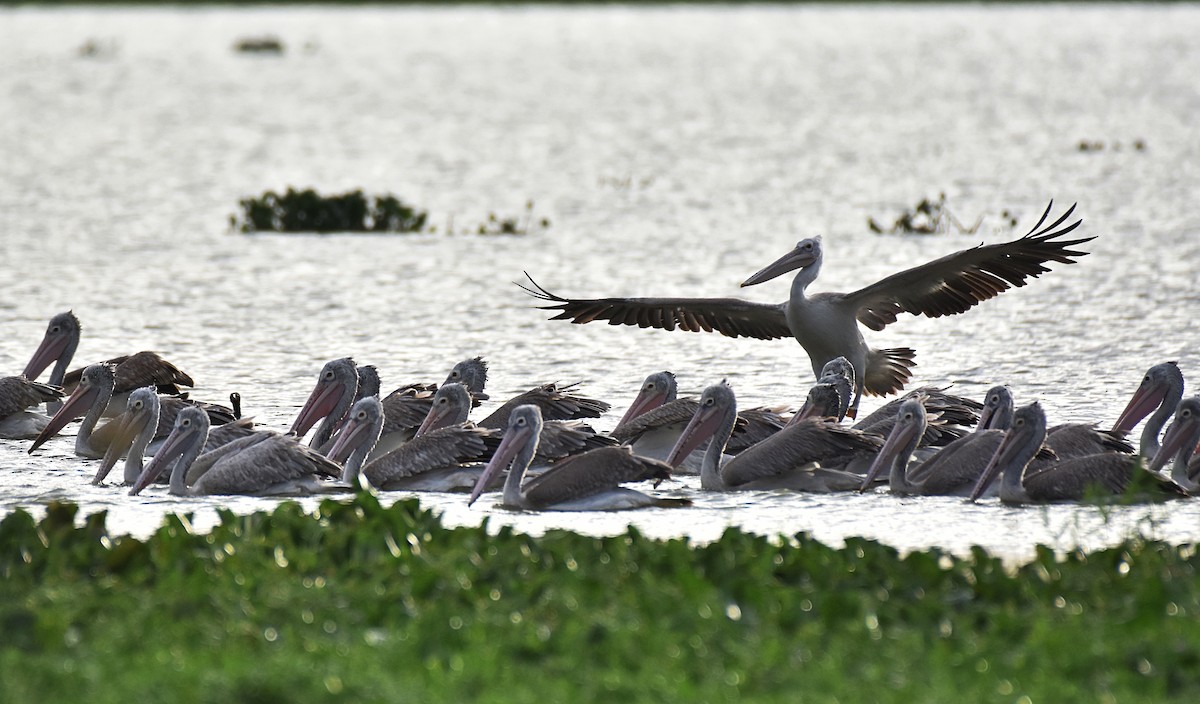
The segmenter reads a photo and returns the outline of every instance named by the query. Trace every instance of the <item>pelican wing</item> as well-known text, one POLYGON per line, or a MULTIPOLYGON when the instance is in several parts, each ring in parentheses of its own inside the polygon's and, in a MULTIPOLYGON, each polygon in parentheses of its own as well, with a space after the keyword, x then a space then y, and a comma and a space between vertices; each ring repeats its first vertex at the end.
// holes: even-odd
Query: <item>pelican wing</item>
POLYGON ((660 480, 670 478, 671 467, 660 461, 636 455, 626 446, 601 448, 565 458, 539 476, 526 482, 521 490, 531 508, 548 506, 584 498, 616 487, 622 483, 655 479, 660 480))
MULTIPOLYGON (((161 393, 178 393, 178 386, 195 386, 192 378, 156 353, 148 351, 143 351, 131 355, 115 357, 103 363, 115 366, 114 393, 121 393, 145 386, 156 386, 161 393)), ((82 376, 82 369, 77 369, 70 372, 64 377, 63 384, 64 388, 72 388, 77 385, 82 376)))
POLYGON ((863 433, 819 419, 807 419, 782 430, 741 452, 721 469, 722 478, 729 487, 736 487, 794 471, 812 471, 808 464, 815 462, 828 466, 843 466, 856 455, 877 452, 884 442, 880 437, 863 433))
POLYGON ((881 330, 904 312, 931 317, 958 314, 1013 287, 1024 286, 1029 278, 1048 272, 1047 262, 1070 264, 1088 253, 1069 248, 1090 241, 1093 237, 1068 240, 1058 239, 1076 230, 1082 219, 1063 226, 1074 210, 1074 205, 1050 225, 1043 227, 1053 205, 1052 200, 1041 219, 1028 234, 1014 241, 977 247, 960 251, 885 278, 871 285, 844 296, 844 302, 854 309, 858 321, 874 330, 881 330))
POLYGON ((382 432, 384 435, 406 429, 419 427, 431 408, 433 396, 436 391, 436 385, 418 383, 405 385, 393 391, 382 400, 385 421, 382 432))
POLYGON ((29 380, 23 376, 0 377, 0 419, 23 411, 27 408, 62 398, 63 392, 57 387, 29 380))
POLYGON ((514 409, 522 405, 536 405, 541 411, 544 420, 568 420, 599 417, 611 407, 607 402, 579 395, 573 392, 579 384, 559 385, 555 383, 549 383, 529 390, 509 400, 477 424, 483 427, 498 429, 507 428, 509 417, 514 409))
POLYGON ((651 327, 669 330, 679 329, 694 332, 717 332, 730 337, 748 337, 760 339, 791 338, 783 304, 765 304, 730 298, 627 298, 569 299, 553 294, 538 284, 526 273, 530 285, 516 284, 537 299, 551 303, 540 309, 561 311, 550 320, 567 320, 579 324, 605 319, 612 325, 634 325, 644 328, 651 327))
MULTIPOLYGON (((274 434, 263 434, 263 438, 245 444, 240 451, 229 451, 198 479, 192 490, 199 494, 254 494, 270 490, 274 487, 318 475, 339 476, 341 467, 299 442, 293 437, 274 434)), ((254 435, 225 446, 217 451, 257 439, 254 435)))
POLYGON ((472 426, 457 425, 441 428, 415 438, 367 464, 362 471, 374 486, 381 487, 394 480, 412 477, 435 470, 458 466, 463 463, 483 459, 492 447, 491 440, 499 434, 493 430, 472 426))
POLYGON ((544 423, 538 445, 536 458, 541 462, 548 463, 575 454, 603 447, 613 446, 619 443, 614 437, 598 434, 588 425, 581 421, 549 421, 544 423))

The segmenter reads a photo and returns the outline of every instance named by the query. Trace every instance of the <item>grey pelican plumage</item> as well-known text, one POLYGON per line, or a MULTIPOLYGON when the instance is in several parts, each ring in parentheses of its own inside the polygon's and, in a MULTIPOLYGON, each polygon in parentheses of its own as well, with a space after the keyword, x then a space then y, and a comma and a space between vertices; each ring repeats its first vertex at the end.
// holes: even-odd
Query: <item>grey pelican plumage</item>
MULTIPOLYGON (((579 420, 562 421, 544 421, 535 462, 539 468, 569 455, 618 444, 617 439, 596 433, 590 426, 579 420)), ((438 429, 467 423, 473 396, 462 383, 447 383, 440 387, 434 395, 432 404, 427 416, 415 434, 419 437, 438 429)), ((502 434, 503 430, 495 430, 497 438, 502 434)))
POLYGON ((969 496, 972 501, 980 497, 997 476, 1002 476, 998 495, 1005 503, 1030 503, 1080 501, 1090 493, 1101 495, 1126 493, 1133 485, 1163 496, 1186 496, 1186 492, 1174 482, 1155 473, 1146 471, 1139 458, 1133 455, 1109 452, 1059 461, 1039 471, 1027 471, 1027 467, 1045 441, 1047 430, 1046 416, 1037 402, 1016 410, 1008 431, 969 496))
POLYGON ((120 457, 125 456, 124 485, 133 484, 143 471, 143 456, 151 449, 156 450, 170 433, 179 412, 186 407, 198 407, 205 411, 211 423, 214 417, 228 421, 209 428, 203 452, 207 452, 256 432, 252 418, 229 418, 223 413, 213 413, 208 405, 193 405, 172 396, 159 396, 154 387, 145 387, 130 392, 126 411, 110 423, 115 430, 109 437, 106 451, 92 483, 98 486, 105 479, 120 457))
MULTIPOLYGON (((85 368, 72 394, 42 430, 29 448, 28 453, 34 452, 75 418, 83 417, 75 442, 75 454, 85 458, 96 459, 104 457, 120 424, 112 421, 97 429, 97 423, 110 407, 115 380, 114 368, 105 362, 85 368)), ((222 423, 234 420, 232 410, 216 404, 199 403, 173 396, 166 396, 160 399, 161 410, 155 438, 163 438, 168 435, 176 414, 184 407, 197 407, 222 423)))
MULTIPOLYGON (((630 445, 635 454, 665 461, 677 443, 681 434, 698 409, 700 403, 694 398, 677 398, 677 379, 672 373, 664 371, 648 375, 634 400, 616 427, 610 432, 610 436, 621 443, 630 445)), ((726 445, 725 452, 734 455, 776 433, 786 425, 779 408, 759 407, 738 412, 733 432, 726 445)), ((678 474, 698 474, 702 465, 704 445, 701 444, 672 470, 678 474)))
POLYGON ((988 392, 983 414, 975 432, 955 440, 912 469, 907 468, 909 461, 923 436, 927 420, 927 409, 921 398, 908 398, 897 408, 897 418, 882 449, 871 466, 859 490, 868 489, 884 467, 890 467, 888 482, 891 493, 902 495, 945 495, 968 496, 1002 441, 1013 414, 1012 395, 1006 387, 998 386, 988 392))
POLYGON ((26 410, 44 403, 56 402, 63 397, 62 388, 29 380, 24 375, 0 378, 0 439, 35 439, 50 421, 49 417, 35 411, 26 410))
POLYGON ((553 294, 529 277, 529 286, 519 285, 531 295, 548 303, 543 309, 561 311, 551 319, 567 319, 577 324, 606 319, 609 323, 691 331, 715 331, 731 337, 746 336, 760 339, 795 338, 807 353, 818 378, 825 362, 844 355, 855 367, 857 394, 889 395, 900 390, 909 381, 914 352, 910 349, 874 350, 866 345, 858 324, 877 331, 896 321, 902 312, 933 317, 958 314, 1048 271, 1046 262, 1072 263, 1086 252, 1069 249, 1094 238, 1059 239, 1076 229, 1082 221, 1063 225, 1074 211, 1074 206, 1044 228, 1054 202, 1025 237, 1013 241, 967 249, 893 275, 851 293, 820 293, 808 297, 806 290, 816 280, 823 258, 821 238, 802 239, 793 250, 744 281, 741 286, 756 285, 796 269, 789 300, 779 304, 765 304, 730 298, 623 298, 569 299, 553 294))
POLYGON ((707 387, 702 394, 696 412, 669 455, 666 463, 674 466, 705 441, 709 441, 700 472, 702 489, 713 491, 772 489, 789 489, 814 492, 849 491, 857 489, 862 481, 861 475, 820 467, 822 461, 845 465, 855 454, 878 451, 883 440, 819 419, 809 419, 790 426, 745 450, 722 465, 723 449, 732 432, 737 415, 735 394, 726 383, 707 387))
POLYGON ((1161 447, 1154 456, 1149 466, 1150 471, 1160 472, 1168 461, 1174 460, 1171 475, 1172 479, 1194 495, 1200 492, 1200 395, 1182 400, 1178 403, 1174 421, 1164 436, 1161 447))
POLYGON ((529 403, 512 409, 503 440, 481 475, 467 503, 471 505, 503 469, 509 472, 503 487, 503 505, 510 508, 532 510, 579 511, 619 510, 656 506, 662 507, 690 505, 690 501, 654 497, 620 485, 625 483, 652 480, 659 481, 670 477, 671 467, 659 461, 635 455, 628 447, 605 447, 565 458, 529 482, 522 481, 536 453, 543 422, 540 408, 529 403))
POLYGON ((1114 425, 1112 431, 1118 433, 1129 433, 1144 418, 1149 415, 1140 437, 1139 450, 1140 455, 1147 458, 1154 457, 1160 448, 1159 437, 1164 426, 1176 409, 1183 396, 1185 384, 1183 374, 1174 360, 1153 365, 1147 372, 1114 425))
MULTIPOLYGON (((145 386, 155 386, 161 393, 178 394, 181 386, 195 386, 192 378, 154 352, 144 351, 135 354, 116 357, 105 362, 115 367, 114 390, 106 415, 116 415, 124 410, 128 394, 135 389, 145 386)), ((34 380, 54 361, 54 366, 49 379, 49 384, 62 386, 67 393, 72 392, 82 376, 83 370, 77 369, 68 373, 67 369, 79 345, 82 327, 72 310, 52 316, 42 340, 25 368, 24 375, 34 380)))
POLYGON ((358 386, 358 374, 356 366, 352 358, 347 357, 328 361, 322 368, 317 382, 295 420, 288 433, 301 439, 319 420, 323 421, 309 444, 312 448, 319 448, 330 440, 339 424, 353 403, 358 386))
POLYGON ((544 420, 572 420, 588 418, 598 418, 612 407, 607 402, 583 396, 575 392, 580 383, 560 384, 553 382, 535 387, 508 400, 486 417, 478 422, 479 426, 497 429, 503 429, 508 426, 508 419, 513 410, 523 405, 536 405, 540 410, 544 420))
POLYGON ((269 432, 259 432, 226 444, 212 451, 200 454, 206 443, 210 425, 209 417, 200 408, 190 407, 181 410, 166 441, 135 482, 129 494, 136 495, 163 471, 170 467, 170 494, 177 495, 240 494, 251 495, 299 495, 345 491, 349 487, 320 479, 340 476, 341 467, 310 448, 301 445, 295 437, 269 432))
POLYGON ((857 404, 851 409, 851 401, 856 392, 855 372, 852 364, 843 356, 838 356, 824 364, 818 376, 818 384, 830 384, 838 391, 839 397, 836 420, 840 422, 848 415, 853 419, 857 416, 857 404))
POLYGON ((482 470, 482 462, 499 443, 499 432, 495 430, 457 425, 427 431, 387 453, 374 459, 367 459, 382 430, 385 416, 381 403, 375 396, 359 400, 351 410, 344 428, 328 455, 332 461, 344 463, 342 481, 352 486, 358 486, 360 472, 375 488, 384 490, 435 491, 468 491, 474 486, 482 470))

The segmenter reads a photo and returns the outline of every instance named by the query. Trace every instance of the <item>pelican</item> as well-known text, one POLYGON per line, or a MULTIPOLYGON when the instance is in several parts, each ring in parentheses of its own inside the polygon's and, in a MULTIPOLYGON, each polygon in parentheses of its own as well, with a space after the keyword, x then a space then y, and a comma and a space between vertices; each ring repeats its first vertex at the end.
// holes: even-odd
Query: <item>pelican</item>
POLYGON ((553 294, 529 277, 529 286, 518 284, 529 294, 548 304, 541 309, 561 311, 550 319, 566 319, 578 324, 605 319, 610 323, 692 331, 716 331, 731 337, 746 336, 760 339, 795 338, 808 354, 818 380, 824 363, 843 355, 855 367, 856 395, 851 407, 856 409, 862 393, 884 396, 898 392, 910 378, 914 352, 910 349, 876 350, 867 347, 858 324, 879 332, 903 313, 936 317, 961 313, 1047 271, 1046 262, 1070 263, 1088 253, 1068 248, 1094 239, 1058 240, 1080 226, 1081 220, 1062 226, 1074 211, 1074 206, 1044 229, 1054 201, 1026 236, 1013 241, 964 250, 898 273, 853 292, 806 295, 807 288, 816 280, 823 258, 821 238, 802 239, 793 250, 744 281, 742 287, 763 283, 796 269, 789 300, 779 304, 765 304, 730 298, 624 298, 570 299, 553 294))
POLYGON ((294 437, 267 432, 256 433, 224 445, 213 451, 200 454, 206 442, 210 424, 208 416, 199 408, 190 407, 181 410, 164 445, 144 469, 129 492, 136 496, 167 467, 171 467, 169 492, 174 495, 240 494, 264 496, 327 493, 348 490, 346 486, 321 480, 320 476, 338 477, 342 471, 340 466, 301 444, 294 437))
POLYGON ((44 403, 57 402, 64 394, 59 387, 28 380, 24 375, 0 378, 0 438, 22 440, 36 438, 50 421, 49 417, 28 409, 44 403))
MULTIPOLYGON (((97 424, 110 406, 115 380, 114 368, 106 363, 98 363, 85 368, 75 389, 64 404, 46 425, 30 447, 28 453, 34 452, 75 418, 83 417, 75 442, 75 454, 84 458, 95 459, 103 458, 120 423, 110 422, 97 429, 97 424)), ((161 402, 162 408, 155 438, 165 437, 170 431, 171 424, 179 410, 185 407, 197 406, 223 423, 234 420, 231 410, 215 404, 201 404, 168 395, 161 402)))
POLYGON ((358 373, 353 359, 348 357, 328 361, 322 368, 318 380, 288 433, 301 439, 318 420, 323 421, 309 444, 311 448, 319 448, 330 440, 338 424, 346 414, 354 400, 358 385, 358 373))
POLYGON ((1145 416, 1150 415, 1140 437, 1139 454, 1146 458, 1154 457, 1160 449, 1159 437, 1165 424, 1177 407, 1184 394, 1184 378, 1175 361, 1168 361, 1153 366, 1147 371, 1137 389, 1111 430, 1117 433, 1129 433, 1145 416))
POLYGON ((926 405, 921 398, 909 398, 899 406, 896 420, 884 445, 869 470, 859 490, 867 490, 884 467, 890 467, 889 486, 891 493, 903 495, 944 495, 967 496, 980 476, 1003 439, 1005 429, 1009 426, 1013 413, 1013 398, 1007 387, 999 386, 988 391, 983 414, 975 432, 957 439, 913 469, 908 471, 908 462, 924 432, 927 421, 926 405))
POLYGON ((839 423, 848 415, 853 419, 857 416, 857 408, 851 409, 850 405, 855 389, 855 374, 853 366, 844 356, 838 356, 824 364, 818 377, 818 383, 827 383, 833 385, 839 394, 839 402, 836 418, 839 423))
POLYGON ((628 447, 605 447, 569 457, 558 462, 549 470, 523 484, 525 474, 535 455, 543 424, 541 409, 532 403, 512 408, 503 440, 472 490, 468 503, 472 505, 502 469, 509 469, 503 488, 503 505, 510 508, 530 510, 591 511, 619 510, 654 506, 665 507, 691 505, 689 500, 657 498, 619 485, 629 482, 668 479, 671 473, 671 467, 656 460, 635 455, 628 447))
POLYGON ((1002 475, 998 496, 1006 503, 1028 503, 1078 501, 1084 499, 1089 492, 1100 494, 1123 494, 1135 484, 1148 486, 1153 493, 1186 497, 1186 492, 1171 480, 1144 469, 1139 458, 1130 454, 1105 453, 1059 461, 1040 471, 1026 471, 1026 468, 1046 439, 1046 417, 1039 403, 1035 402, 1017 410, 1003 440, 975 485, 969 497, 973 501, 979 498, 998 475, 1002 475))
POLYGON ((1174 456, 1174 462, 1171 474, 1172 479, 1194 495, 1200 491, 1200 395, 1182 400, 1178 404, 1174 422, 1163 438, 1162 446, 1155 455, 1149 467, 1151 471, 1159 472, 1174 456))
MULTIPOLYGON (((540 467, 570 455, 619 443, 614 438, 596 433, 591 427, 578 420, 570 421, 544 421, 535 462, 540 467)), ((434 395, 429 413, 417 431, 416 436, 420 437, 437 429, 467 424, 473 396, 462 383, 447 383, 440 387, 434 395)), ((502 431, 495 431, 498 438, 502 431)))
MULTIPOLYGON (((105 362, 116 367, 113 395, 105 415, 116 415, 125 409, 128 393, 143 386, 156 386, 160 392, 176 395, 180 392, 179 386, 195 386, 192 378, 154 352, 143 351, 130 355, 116 357, 105 362)), ((69 394, 81 380, 83 369, 66 372, 80 341, 82 325, 72 311, 56 314, 50 321, 44 337, 25 368, 24 375, 30 379, 36 379, 51 363, 55 363, 49 379, 51 385, 62 386, 69 394)))
POLYGON ((707 387, 702 395, 696 412, 668 457, 667 463, 674 466, 705 441, 709 441, 700 474, 702 488, 709 491, 723 491, 765 489, 789 489, 814 492, 847 491, 857 489, 862 481, 862 476, 819 466, 822 461, 845 464, 857 453, 877 451, 882 442, 879 438, 867 435, 818 419, 810 419, 786 428, 721 464, 724 447, 732 432, 737 415, 735 394, 726 383, 707 387))
MULTIPOLYGON (((164 440, 169 433, 178 414, 187 404, 169 396, 161 398, 153 387, 144 387, 130 392, 126 411, 111 422, 115 430, 112 434, 101 464, 91 483, 100 486, 120 457, 125 456, 124 475, 124 484, 129 485, 135 482, 143 470, 143 456, 156 440, 164 440), (163 415, 164 405, 167 415, 163 415)), ((202 451, 207 452, 228 443, 255 433, 252 418, 237 418, 211 428, 202 451)))
POLYGON ((483 460, 498 444, 498 432, 490 429, 460 426, 451 426, 426 432, 373 460, 367 459, 384 425, 384 413, 381 402, 376 397, 367 397, 356 403, 328 456, 332 461, 344 463, 342 481, 351 486, 358 486, 360 470, 373 487, 383 490, 435 491, 470 491, 481 474, 483 460))
MULTIPOLYGON (((638 394, 616 427, 610 432, 610 436, 620 442, 631 446, 635 454, 656 459, 666 460, 688 423, 694 416, 700 404, 695 398, 677 398, 677 380, 671 372, 662 371, 647 376, 638 394)), ((769 437, 787 425, 777 408, 759 407, 739 412, 730 438, 724 451, 732 456, 769 437)), ((703 443, 672 469, 676 474, 698 474, 703 461, 703 443)))

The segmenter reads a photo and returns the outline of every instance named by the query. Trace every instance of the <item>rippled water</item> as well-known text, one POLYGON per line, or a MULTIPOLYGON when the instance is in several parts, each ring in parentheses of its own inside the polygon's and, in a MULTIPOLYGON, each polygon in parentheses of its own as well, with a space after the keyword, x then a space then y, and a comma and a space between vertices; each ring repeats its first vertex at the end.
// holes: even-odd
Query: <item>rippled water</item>
MULTIPOLYGON (((387 389, 408 381, 439 381, 456 360, 480 353, 490 359, 495 399, 549 380, 576 381, 617 408, 597 426, 610 428, 647 372, 672 368, 688 392, 727 377, 745 404, 798 402, 811 380, 807 362, 797 344, 546 322, 512 283, 527 269, 552 290, 575 295, 688 295, 783 300, 786 281, 739 291, 736 284, 809 234, 824 234, 828 256, 817 289, 848 290, 947 252, 1024 233, 1050 198, 1079 204, 1092 255, 952 320, 905 319, 868 339, 877 347, 909 345, 918 349, 917 383, 947 384, 969 395, 1007 381, 1021 403, 1039 399, 1054 419, 1112 422, 1147 366, 1171 358, 1193 377, 1200 365, 1196 311, 1200 256, 1200 131, 1197 127, 1200 7, 558 8, 187 10, 0 10, 0 245, 4 254, 0 371, 20 372, 53 313, 73 307, 86 326, 79 362, 146 348, 160 351, 198 379, 195 397, 218 400, 237 389, 259 421, 284 428, 299 409, 323 361, 345 355, 379 366, 387 389), (427 210, 440 233, 420 236, 240 236, 227 229, 239 199, 289 185, 395 193, 427 210), (905 238, 870 234, 866 217, 887 222, 916 201, 944 191, 960 220, 986 216, 977 235, 905 238), (550 229, 521 239, 459 235, 494 214, 519 216, 529 200, 550 229), (244 56, 230 50, 238 37, 276 33, 289 48, 283 57, 244 56), (1001 226, 1003 209, 1019 216, 1016 230, 1001 226), (1079 151, 1080 140, 1104 142, 1101 151, 1079 151), (89 58, 77 52, 90 39, 101 51, 89 58)), ((903 548, 981 544, 1016 558, 1038 543, 1098 545, 1141 531, 1180 541, 1200 537, 1198 503, 1104 511, 1088 507, 1012 509, 951 499, 773 494, 702 496, 685 480, 695 509, 580 516, 518 515, 485 506, 467 510, 460 497, 427 497, 452 523, 511 522, 534 532, 557 525, 608 534, 634 522, 644 533, 714 539, 727 524, 770 534, 807 530, 832 543, 847 535, 873 535, 903 548)), ((243 498, 183 502, 86 484, 95 467, 71 456, 72 439, 63 436, 31 458, 22 442, 0 441, 0 512, 62 498, 109 510, 115 528, 145 535, 168 510, 196 511, 199 524, 213 521, 213 505, 248 510, 273 503, 243 498)))

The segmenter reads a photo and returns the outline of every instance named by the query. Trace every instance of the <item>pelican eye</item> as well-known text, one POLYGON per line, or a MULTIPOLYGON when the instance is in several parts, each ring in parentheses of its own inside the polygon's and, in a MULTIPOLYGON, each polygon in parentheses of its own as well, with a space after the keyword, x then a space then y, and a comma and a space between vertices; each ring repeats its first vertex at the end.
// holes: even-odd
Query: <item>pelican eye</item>
POLYGON ((1019 418, 1014 421, 1014 425, 1020 426, 1024 425, 1024 420, 1023 418, 1019 418))
POLYGON ((361 410, 357 413, 356 417, 361 420, 361 419, 365 419, 367 414, 366 414, 365 410, 361 410))
POLYGON ((807 242, 804 246, 804 249, 810 251, 812 250, 813 246, 811 242, 807 242))
POLYGON ((324 374, 324 379, 327 380, 333 380, 334 378, 334 373, 331 371, 329 371, 324 374))
POLYGON ((61 328, 60 327, 56 325, 57 326, 53 326, 50 330, 51 333, 56 333, 60 332, 61 328))
POLYGON ((180 421, 180 425, 184 427, 186 427, 190 425, 190 420, 186 418, 185 418, 180 421))

